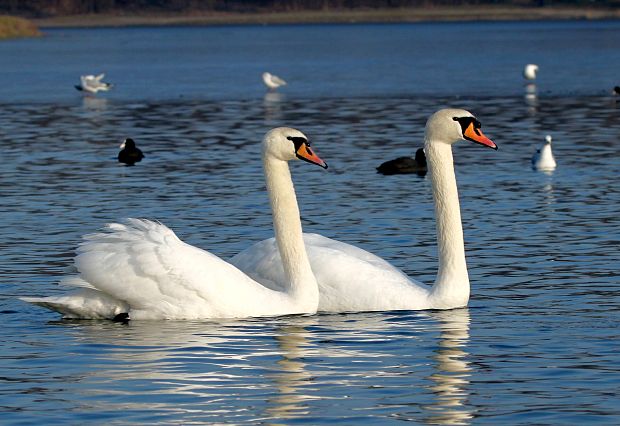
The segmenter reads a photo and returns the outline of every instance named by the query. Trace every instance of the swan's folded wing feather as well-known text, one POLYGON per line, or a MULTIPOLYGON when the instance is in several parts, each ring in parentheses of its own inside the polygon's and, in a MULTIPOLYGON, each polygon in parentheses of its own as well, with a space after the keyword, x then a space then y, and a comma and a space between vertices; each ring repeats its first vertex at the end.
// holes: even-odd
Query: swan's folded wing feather
POLYGON ((247 249, 239 253, 230 259, 230 263, 234 265, 253 279, 271 289, 277 291, 285 291, 287 287, 285 273, 275 238, 271 237, 254 244, 247 249))
MULTIPOLYGON (((304 234, 304 240, 311 266, 319 285, 320 291, 319 311, 328 312, 363 311, 394 309, 394 306, 401 306, 404 310, 408 306, 415 306, 416 300, 423 302, 428 293, 424 286, 412 280, 404 273, 383 259, 361 248, 316 234, 304 234)), ((260 242, 233 257, 230 262, 265 286, 282 291, 286 289, 283 269, 275 239, 271 238, 260 242)))
POLYGON ((168 228, 161 224, 145 220, 130 219, 124 224, 113 224, 108 226, 108 232, 89 235, 80 246, 75 262, 82 278, 95 288, 131 305, 132 318, 209 318, 242 316, 261 315, 267 301, 280 296, 253 281, 242 272, 213 254, 183 242, 168 228))

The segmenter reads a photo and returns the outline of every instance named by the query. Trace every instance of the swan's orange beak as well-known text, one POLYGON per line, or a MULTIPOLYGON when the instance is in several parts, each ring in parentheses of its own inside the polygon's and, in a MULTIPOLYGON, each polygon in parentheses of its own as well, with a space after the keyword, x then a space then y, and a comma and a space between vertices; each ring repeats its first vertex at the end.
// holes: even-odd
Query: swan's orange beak
POLYGON ((478 143, 496 150, 498 149, 497 145, 483 134, 480 128, 476 128, 473 121, 471 122, 464 132, 463 135, 466 139, 478 143))
POLYGON ((328 168, 327 164, 319 157, 315 154, 311 147, 306 143, 302 143, 296 151, 296 156, 300 159, 320 166, 326 169, 328 168))

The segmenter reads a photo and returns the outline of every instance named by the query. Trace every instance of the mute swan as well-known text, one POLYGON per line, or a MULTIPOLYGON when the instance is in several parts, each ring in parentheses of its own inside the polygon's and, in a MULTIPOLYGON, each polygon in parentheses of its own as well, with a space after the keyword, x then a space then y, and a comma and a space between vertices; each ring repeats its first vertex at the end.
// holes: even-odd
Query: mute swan
POLYGON ((108 91, 114 85, 100 81, 106 76, 103 73, 96 76, 92 75, 85 75, 80 77, 81 84, 74 87, 78 90, 95 94, 99 91, 108 91))
POLYGON ((298 158, 327 169, 327 165, 312 150, 304 134, 297 130, 283 127, 270 130, 263 139, 262 152, 266 184, 270 199, 275 233, 280 251, 283 255, 286 283, 280 283, 287 289, 281 292, 269 289, 252 279, 229 263, 208 252, 183 242, 168 228, 162 224, 145 220, 129 219, 126 224, 109 224, 108 232, 84 236, 85 241, 80 245, 75 262, 80 277, 71 277, 66 284, 83 288, 65 296, 21 299, 59 312, 70 318, 123 318, 126 312, 133 319, 181 319, 268 316, 317 312, 319 295, 317 283, 311 269, 302 238, 302 230, 296 197, 287 161, 298 158))
POLYGON ((421 176, 425 176, 427 172, 427 163, 423 148, 419 148, 416 152, 414 158, 407 156, 399 157, 393 160, 390 160, 383 163, 377 168, 377 172, 384 175, 403 174, 408 174, 415 173, 421 176))
POLYGON ((539 68, 538 65, 532 64, 528 64, 524 67, 523 74, 524 78, 528 80, 535 80, 539 68))
MULTIPOLYGON (((319 311, 336 312, 393 310, 447 309, 467 306, 470 290, 465 254, 459 202, 453 164, 452 145, 463 138, 497 150, 497 145, 481 133, 481 125, 470 112, 459 109, 443 109, 432 115, 426 123, 424 149, 427 157, 435 207, 439 261, 439 267, 435 283, 431 288, 409 278, 401 271, 386 261, 360 248, 315 234, 305 234, 304 239, 312 267, 318 282, 320 294, 319 311)), ((262 241, 233 257, 230 262, 257 280, 272 288, 277 288, 282 281, 283 271, 274 238, 262 241)))
POLYGON ((120 146, 121 150, 118 155, 118 161, 127 165, 130 166, 134 165, 136 162, 140 162, 144 156, 144 155, 140 149, 136 147, 134 140, 131 138, 126 138, 120 146))
POLYGON ((537 170, 546 171, 551 171, 555 169, 557 165, 553 155, 551 146, 552 138, 549 134, 545 136, 546 141, 541 148, 537 149, 536 153, 532 156, 532 167, 537 170))
POLYGON ((262 74, 262 78, 264 82, 264 83, 270 90, 274 90, 281 86, 283 86, 287 84, 284 80, 275 75, 268 73, 270 72, 265 72, 262 74))

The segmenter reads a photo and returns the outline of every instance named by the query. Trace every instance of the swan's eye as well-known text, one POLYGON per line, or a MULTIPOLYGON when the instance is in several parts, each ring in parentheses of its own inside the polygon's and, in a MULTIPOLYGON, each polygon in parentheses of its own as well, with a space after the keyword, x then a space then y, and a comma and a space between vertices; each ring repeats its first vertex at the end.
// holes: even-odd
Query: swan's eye
POLYGON ((453 117, 453 120, 458 122, 461 126, 461 128, 463 133, 463 135, 470 125, 473 125, 473 129, 475 133, 479 136, 481 135, 479 131, 481 127, 481 123, 473 117, 453 117))
POLYGON ((292 141, 295 147, 295 151, 298 151, 303 144, 304 146, 304 144, 308 146, 310 145, 306 138, 300 137, 288 136, 287 139, 288 140, 292 141))

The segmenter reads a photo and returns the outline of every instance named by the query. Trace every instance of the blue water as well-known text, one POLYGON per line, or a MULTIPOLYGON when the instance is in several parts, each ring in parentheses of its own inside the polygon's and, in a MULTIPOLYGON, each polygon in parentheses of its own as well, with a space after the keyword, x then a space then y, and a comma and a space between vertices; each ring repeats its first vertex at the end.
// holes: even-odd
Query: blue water
POLYGON ((79 422, 121 424, 379 424, 409 421, 418 424, 620 424, 619 285, 620 125, 617 100, 608 92, 618 83, 620 22, 448 24, 49 30, 44 38, 0 42, 0 148, 0 321, 0 419, 3 424, 74 424, 79 422), (477 114, 485 131, 501 148, 496 152, 463 142, 454 147, 472 295, 469 308, 440 312, 388 312, 214 321, 105 322, 61 320, 60 315, 20 302, 16 297, 60 294, 59 279, 71 270, 71 259, 82 235, 127 216, 160 219, 185 240, 227 258, 272 233, 258 150, 259 140, 269 128, 285 124, 305 131, 330 170, 292 165, 305 229, 356 244, 387 259, 420 281, 432 283, 436 269, 435 231, 429 181, 414 175, 385 177, 374 173, 379 162, 412 153, 422 144, 424 122, 430 113, 445 106, 463 107, 477 114), (116 88, 96 97, 84 97, 72 88, 81 73, 105 72, 116 88), (547 174, 530 170, 530 156, 548 133, 553 136, 558 169, 547 174), (121 139, 130 135, 147 154, 143 163, 128 169, 115 161, 121 139), (259 75, 266 68, 290 81, 280 95, 266 94, 259 75), (540 65, 535 97, 527 97, 520 72, 528 61, 540 65))
POLYGON ((108 80, 118 86, 107 98, 125 100, 218 99, 254 99, 265 94, 259 75, 267 69, 291 82, 285 93, 298 98, 413 95, 436 96, 460 96, 519 95, 523 89, 520 74, 525 63, 537 63, 540 67, 538 82, 542 92, 556 94, 604 94, 618 83, 620 32, 616 21, 597 22, 451 23, 384 25, 320 25, 257 27, 250 26, 149 28, 48 29, 44 38, 13 41, 1 45, 3 87, 0 93, 4 101, 58 102, 76 99, 71 86, 79 82, 79 75, 106 73, 108 80))

